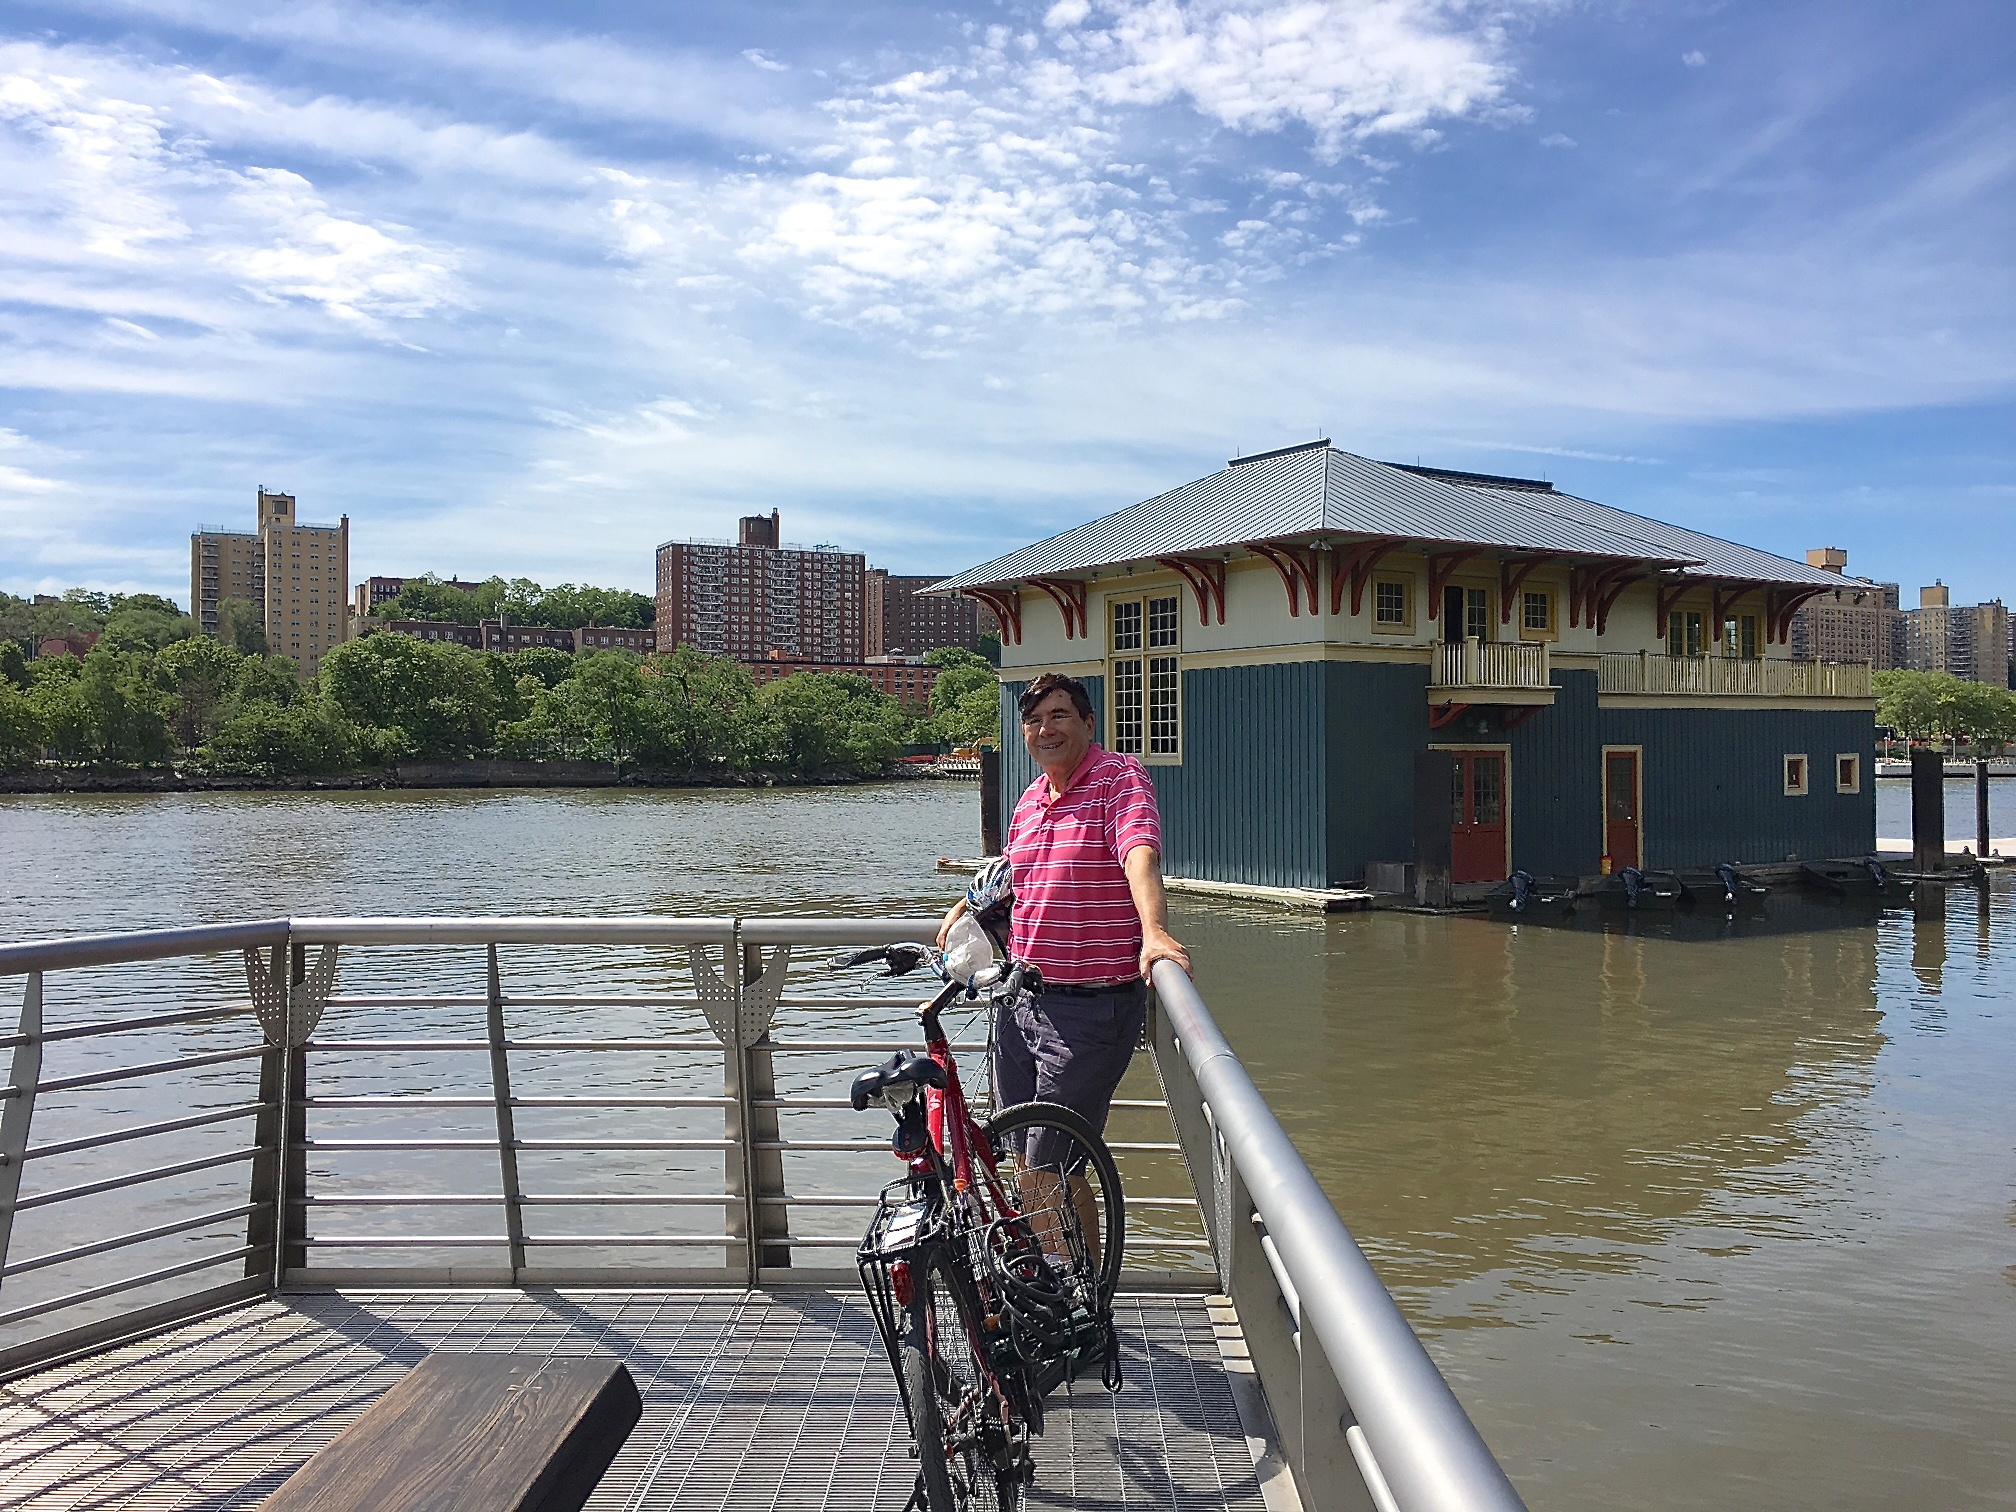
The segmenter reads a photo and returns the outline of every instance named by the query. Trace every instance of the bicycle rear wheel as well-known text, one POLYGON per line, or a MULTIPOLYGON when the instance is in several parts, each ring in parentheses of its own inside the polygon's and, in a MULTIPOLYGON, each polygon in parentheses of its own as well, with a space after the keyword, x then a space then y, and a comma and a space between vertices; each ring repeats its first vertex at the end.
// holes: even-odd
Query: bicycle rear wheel
POLYGON ((1118 1282, 1124 1250, 1124 1204, 1117 1167, 1105 1143, 1079 1113, 1058 1103, 1035 1101, 1004 1108, 980 1125, 1011 1193, 1051 1260, 1091 1281, 1100 1309, 1109 1308, 1118 1282))
POLYGON ((917 1289, 907 1311, 901 1356, 927 1512, 1017 1512, 1020 1480, 1004 1471, 1009 1435, 1000 1415, 1000 1404, 975 1353, 961 1283, 949 1254, 934 1248, 913 1264, 917 1289))

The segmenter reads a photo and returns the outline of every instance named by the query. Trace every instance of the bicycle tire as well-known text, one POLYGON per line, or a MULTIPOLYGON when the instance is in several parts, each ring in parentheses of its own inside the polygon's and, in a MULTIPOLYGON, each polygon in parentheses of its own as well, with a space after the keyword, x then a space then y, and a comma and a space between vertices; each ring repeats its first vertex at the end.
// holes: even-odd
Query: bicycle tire
POLYGON ((974 1440, 974 1420, 990 1413, 986 1377, 973 1353, 966 1306, 962 1303, 951 1257, 943 1249, 932 1249, 913 1264, 917 1288, 908 1309, 900 1354, 927 1512, 1018 1512, 1019 1483, 1005 1475, 974 1440), (964 1421, 959 1435, 948 1435, 945 1411, 948 1402, 964 1421))
MULTIPOLYGON (((1047 1135, 1058 1155, 1053 1159, 1068 1172, 1081 1162, 1099 1224, 1096 1278, 1100 1307, 1109 1308, 1116 1290, 1124 1255, 1125 1233, 1124 1201, 1117 1166, 1103 1139, 1078 1112, 1056 1102, 1030 1101, 998 1110, 980 1126, 1004 1173, 1014 1175, 1019 1190, 1023 1185, 1020 1150, 1010 1140, 1011 1135, 1047 1135)), ((1062 1221, 1073 1227, 1081 1210, 1075 1205, 1062 1221)), ((1039 1157, 1047 1166, 1053 1157, 1039 1157)))

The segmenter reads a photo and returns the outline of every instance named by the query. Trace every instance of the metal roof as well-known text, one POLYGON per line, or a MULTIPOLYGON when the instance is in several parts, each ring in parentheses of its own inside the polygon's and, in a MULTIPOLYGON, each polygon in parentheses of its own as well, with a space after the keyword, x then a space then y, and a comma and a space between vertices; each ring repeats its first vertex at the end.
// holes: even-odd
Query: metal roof
POLYGON ((1318 443, 1238 460, 1220 472, 949 577, 929 591, 991 586, 1066 575, 1158 557, 1235 549, 1248 542, 1317 539, 1391 538, 1433 546, 1464 546, 1637 563, 1700 576, 1785 584, 1838 586, 1839 575, 1566 494, 1534 481, 1435 472, 1379 462, 1318 443))

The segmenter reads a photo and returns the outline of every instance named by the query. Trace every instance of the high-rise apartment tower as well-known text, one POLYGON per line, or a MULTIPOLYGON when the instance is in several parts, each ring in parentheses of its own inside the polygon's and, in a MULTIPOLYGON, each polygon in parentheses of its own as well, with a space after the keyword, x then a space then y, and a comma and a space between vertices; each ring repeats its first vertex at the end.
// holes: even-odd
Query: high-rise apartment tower
POLYGON ((1795 612, 1789 629, 1793 657, 1832 662, 1869 662, 1877 671, 1903 665, 1904 621, 1899 605, 1899 585, 1846 576, 1847 551, 1833 546, 1807 550, 1807 565, 1843 575, 1842 587, 1819 594, 1795 612))
POLYGON ((202 530, 192 535, 192 610, 208 635, 219 633, 218 605, 226 598, 241 598, 259 607, 270 653, 293 660, 305 677, 314 675, 324 654, 346 637, 348 567, 348 518, 344 515, 336 525, 302 524, 294 496, 259 488, 254 533, 202 530))
POLYGON ((865 556, 824 546, 808 550, 782 546, 780 516, 774 512, 741 520, 738 543, 668 542, 656 549, 656 644, 667 652, 685 643, 705 652, 749 661, 777 658, 856 663, 863 659, 865 556))

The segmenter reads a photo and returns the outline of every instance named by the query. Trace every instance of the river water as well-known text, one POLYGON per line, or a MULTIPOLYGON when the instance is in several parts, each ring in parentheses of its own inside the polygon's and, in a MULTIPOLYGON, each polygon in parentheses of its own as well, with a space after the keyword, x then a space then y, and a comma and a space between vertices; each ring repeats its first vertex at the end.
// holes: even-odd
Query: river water
MULTIPOLYGON (((1624 933, 1393 914, 1331 918, 1179 898, 1172 909, 1211 1008, 1533 1508, 1537 1509, 2016 1507, 2016 890, 1953 890, 1941 915, 1861 917, 1774 897, 1770 928, 1624 933)), ((293 913, 935 913, 958 886, 933 860, 976 848, 971 786, 906 784, 820 791, 250 794, 0 798, 0 897, 9 939, 293 913)))

